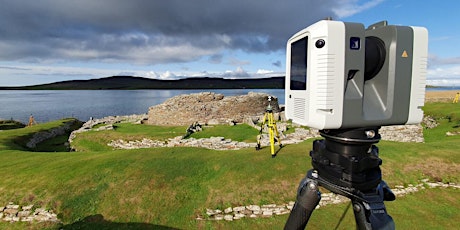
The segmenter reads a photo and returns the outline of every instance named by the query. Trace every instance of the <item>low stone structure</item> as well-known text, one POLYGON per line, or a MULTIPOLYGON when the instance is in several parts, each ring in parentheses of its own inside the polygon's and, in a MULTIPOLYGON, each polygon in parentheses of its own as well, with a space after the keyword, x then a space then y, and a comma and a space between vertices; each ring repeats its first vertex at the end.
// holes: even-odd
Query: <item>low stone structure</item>
MULTIPOLYGON (((223 137, 218 137, 202 138, 198 139, 194 138, 185 138, 182 136, 178 136, 164 141, 155 140, 144 138, 141 140, 136 140, 126 141, 121 139, 117 140, 113 140, 107 144, 115 149, 136 149, 143 148, 166 147, 199 147, 217 150, 238 150, 244 148, 255 148, 257 144, 256 142, 251 142, 251 143, 234 141, 223 137)), ((302 142, 310 138, 319 137, 318 131, 313 129, 308 129, 297 127, 294 132, 286 135, 282 135, 281 140, 283 144, 294 144, 302 142)), ((270 144, 268 134, 262 134, 260 142, 261 146, 269 146, 270 144)), ((256 137, 254 137, 254 141, 256 141, 256 137)))
POLYGON ((134 115, 118 116, 110 116, 98 119, 91 119, 83 124, 78 130, 74 130, 70 135, 68 141, 70 143, 71 143, 78 133, 86 132, 91 130, 96 131, 109 130, 113 129, 113 125, 117 123, 127 122, 132 123, 140 124, 145 120, 147 119, 147 114, 142 114, 138 115, 136 114, 132 114, 134 115), (93 128, 93 127, 99 125, 103 125, 97 128, 93 128))
MULTIPOLYGON (((217 150, 236 150, 244 148, 252 148, 256 146, 256 142, 247 143, 234 141, 223 137, 217 137, 194 139, 196 138, 185 138, 182 136, 177 136, 177 137, 162 141, 145 138, 141 140, 135 140, 127 141, 119 139, 120 140, 113 140, 107 144, 115 149, 134 149, 143 148, 166 147, 199 147, 217 150)), ((401 142, 424 142, 422 129, 422 125, 408 125, 404 126, 394 126, 382 127, 381 131, 382 139, 385 140, 401 142)), ((283 145, 299 143, 311 138, 321 138, 317 129, 307 129, 300 127, 296 127, 294 132, 285 135, 282 131, 285 131, 285 124, 281 123, 280 128, 281 142, 283 145)), ((265 133, 261 135, 260 142, 261 146, 270 146, 269 135, 265 133)), ((254 137, 254 141, 256 141, 256 137, 254 137)))
POLYGON ((217 137, 194 139, 196 138, 188 138, 186 139, 181 136, 176 136, 178 137, 168 139, 168 141, 163 141, 153 140, 145 138, 141 140, 128 141, 120 140, 113 140, 107 145, 117 149, 137 149, 142 148, 165 147, 199 147, 211 149, 216 150, 236 150, 244 148, 255 147, 256 143, 249 143, 233 141, 230 139, 226 139, 223 137, 217 137))
MULTIPOLYGON (((99 119, 92 119, 87 122, 78 130, 73 131, 68 141, 71 143, 76 134, 81 132, 113 129, 113 124, 123 122, 158 125, 182 125, 199 124, 199 126, 207 124, 226 124, 245 123, 259 130, 261 128, 256 124, 262 120, 268 103, 268 94, 258 93, 250 93, 241 96, 225 97, 221 94, 205 92, 194 94, 177 96, 169 99, 162 104, 150 107, 148 114, 124 116, 112 116, 99 119), (93 128, 98 124, 98 128, 93 128)), ((219 137, 197 139, 180 136, 163 141, 145 138, 141 140, 112 140, 108 145, 116 149, 127 149, 161 147, 173 147, 177 146, 200 147, 221 150, 228 150, 255 147, 256 136, 253 143, 238 142, 219 137)), ((277 98, 273 97, 270 104, 273 109, 275 120, 279 121, 277 125, 283 144, 295 144, 310 138, 320 138, 318 130, 304 128, 292 123, 295 133, 284 134, 288 126, 285 120, 284 112, 278 103, 277 98)), ((397 126, 384 126, 379 130, 383 140, 402 142, 423 142, 423 125, 399 125, 397 126)), ((423 121, 425 128, 432 128, 437 125, 435 119, 426 116, 423 121)), ((262 134, 261 145, 266 147, 270 144, 268 134, 262 134)), ((446 135, 454 135, 450 133, 446 135)))
MULTIPOLYGON (((167 100, 163 103, 149 108, 147 124, 154 125, 176 126, 189 125, 195 122, 202 124, 216 124, 241 123, 248 117, 263 115, 269 103, 268 98, 269 94, 261 93, 255 93, 251 92, 246 95, 224 97, 224 95, 211 92, 203 92, 201 93, 175 96, 167 100)), ((277 98, 272 96, 271 106, 274 112, 280 112, 277 98)))
POLYGON ((64 124, 60 126, 46 131, 42 131, 35 133, 32 137, 26 144, 27 147, 32 149, 36 147, 37 145, 38 144, 49 139, 53 138, 57 136, 63 135, 67 132, 71 131, 72 130, 72 126, 77 122, 77 120, 74 120, 66 122, 64 124))
MULTIPOLYGON (((195 218, 198 220, 224 220, 229 221, 238 220, 244 218, 257 218, 270 217, 276 215, 280 215, 289 214, 292 209, 295 202, 291 200, 290 202, 283 204, 253 205, 255 204, 243 206, 229 207, 225 209, 206 209, 206 215, 199 215, 195 218)), ((401 197, 424 189, 437 188, 445 188, 460 189, 460 185, 452 183, 431 182, 427 179, 423 179, 419 184, 415 185, 410 184, 406 187, 402 186, 395 186, 392 190, 397 197, 401 197)), ((328 192, 329 193, 321 193, 321 198, 320 202, 317 206, 316 209, 329 205, 344 203, 351 201, 347 198, 340 195, 328 192)))
POLYGON ((26 205, 21 207, 20 205, 10 202, 9 204, 0 208, 0 220, 8 222, 34 222, 32 221, 39 222, 60 222, 55 213, 51 210, 47 210, 44 208, 36 208, 32 205, 26 205))

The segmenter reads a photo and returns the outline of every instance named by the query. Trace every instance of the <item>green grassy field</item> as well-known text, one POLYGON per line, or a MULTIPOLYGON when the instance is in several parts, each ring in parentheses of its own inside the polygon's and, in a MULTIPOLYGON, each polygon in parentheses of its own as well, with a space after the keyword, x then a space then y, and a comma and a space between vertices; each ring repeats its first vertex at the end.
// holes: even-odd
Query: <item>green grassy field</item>
MULTIPOLYGON (((113 131, 87 132, 79 135, 73 142, 78 152, 65 152, 59 147, 62 137, 44 144, 33 151, 23 146, 33 133, 60 125, 63 121, 55 121, 30 127, 0 131, 0 167, 2 171, 0 183, 0 206, 12 202, 23 205, 32 204, 54 210, 63 223, 59 224, 0 223, 0 228, 17 229, 29 228, 34 229, 201 229, 282 229, 288 215, 257 219, 245 219, 231 222, 221 221, 198 221, 194 218, 205 213, 206 208, 224 208, 231 206, 274 203, 279 204, 294 200, 298 182, 311 167, 309 155, 313 139, 299 144, 285 146, 273 160, 267 147, 257 152, 254 148, 229 151, 217 151, 199 148, 164 148, 129 150, 113 150, 106 144, 113 139, 135 140, 144 137, 161 140, 184 134, 186 127, 161 127, 126 124, 118 124, 113 131)), ((390 186, 418 183, 420 179, 428 178, 432 181, 460 183, 460 136, 445 136, 446 131, 460 132, 460 105, 447 103, 429 104, 425 106, 426 113, 435 116, 441 124, 437 128, 424 130, 425 143, 402 143, 382 141, 378 144, 383 162, 382 169, 384 178, 390 186)), ((460 190, 450 189, 428 189, 386 203, 387 209, 395 220, 398 229, 453 229, 460 224, 460 190)), ((325 207, 315 211, 308 226, 314 229, 330 229, 335 227, 346 206, 346 204, 325 207)), ((217 126, 191 137, 221 136, 242 141, 255 141, 258 130, 240 126, 229 127, 217 126)), ((339 229, 355 229, 353 214, 350 210, 339 229)))

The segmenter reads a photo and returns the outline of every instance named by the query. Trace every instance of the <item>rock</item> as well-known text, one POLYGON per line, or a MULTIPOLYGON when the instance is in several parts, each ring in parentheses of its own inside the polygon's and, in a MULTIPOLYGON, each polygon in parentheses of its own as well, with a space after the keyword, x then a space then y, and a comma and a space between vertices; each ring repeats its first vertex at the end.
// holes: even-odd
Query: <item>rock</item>
POLYGON ((246 206, 246 210, 247 209, 251 211, 261 210, 260 206, 256 205, 248 205, 250 206, 246 206))
POLYGON ((228 207, 230 208, 226 208, 224 211, 225 215, 226 214, 233 212, 233 211, 232 207, 228 207))
POLYGON ((17 213, 17 216, 23 218, 21 217, 26 217, 30 215, 31 212, 29 211, 21 211, 17 213))
POLYGON ((245 206, 240 206, 238 207, 234 207, 233 210, 235 212, 243 212, 245 210, 245 206))
POLYGON ((460 135, 460 132, 456 131, 458 132, 452 132, 448 131, 447 133, 446 131, 446 136, 453 136, 460 135))
POLYGON ((8 208, 4 210, 3 213, 7 215, 15 215, 19 212, 18 209, 8 208))
POLYGON ((224 220, 229 221, 233 221, 233 215, 224 215, 224 220))
POLYGON ((429 116, 424 116, 423 121, 422 119, 422 124, 424 124, 425 128, 430 129, 434 128, 438 126, 438 123, 433 117, 429 116))
POLYGON ((210 216, 214 216, 214 215, 222 213, 222 211, 217 209, 215 210, 207 209, 206 212, 207 215, 210 216))
POLYGON ((236 213, 234 216, 234 218, 235 220, 240 219, 245 217, 246 215, 242 213, 236 213))
POLYGON ((9 209, 19 209, 19 205, 16 205, 11 203, 7 205, 6 208, 9 209))
POLYGON ((271 210, 265 210, 264 212, 263 210, 262 216, 265 217, 269 217, 273 215, 273 211, 271 210))

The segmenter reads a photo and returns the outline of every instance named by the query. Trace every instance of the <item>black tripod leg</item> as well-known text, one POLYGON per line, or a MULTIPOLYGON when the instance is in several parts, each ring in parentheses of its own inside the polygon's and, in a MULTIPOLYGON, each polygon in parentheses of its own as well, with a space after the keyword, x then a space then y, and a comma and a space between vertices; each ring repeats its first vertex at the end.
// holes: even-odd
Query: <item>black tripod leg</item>
POLYGON ((390 200, 387 198, 392 198, 394 201, 394 196, 392 192, 387 187, 386 183, 382 181, 380 185, 377 187, 376 192, 367 194, 365 193, 361 195, 364 200, 351 198, 352 200, 353 208, 355 216, 355 220, 357 225, 357 229, 364 230, 372 229, 387 230, 394 230, 395 226, 394 222, 391 216, 387 212, 384 204, 384 200, 390 200), (391 192, 391 196, 387 195, 391 192))
POLYGON ((318 204, 321 198, 321 194, 318 189, 318 182, 314 179, 309 178, 309 175, 311 175, 311 171, 309 171, 304 179, 300 183, 298 190, 296 201, 285 225, 284 230, 290 230, 305 229, 305 228, 312 213, 318 204))
POLYGON ((357 202, 353 201, 352 203, 354 212, 357 229, 362 230, 370 230, 372 229, 371 224, 367 216, 369 213, 361 202, 357 202))

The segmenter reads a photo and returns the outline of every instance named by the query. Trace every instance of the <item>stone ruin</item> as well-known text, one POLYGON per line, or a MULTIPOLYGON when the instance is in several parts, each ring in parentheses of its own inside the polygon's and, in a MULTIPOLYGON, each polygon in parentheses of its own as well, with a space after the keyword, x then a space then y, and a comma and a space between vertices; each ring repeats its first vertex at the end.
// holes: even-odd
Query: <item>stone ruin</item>
MULTIPOLYGON (((175 96, 167 100, 163 103, 149 108, 147 124, 154 125, 178 126, 189 125, 196 122, 203 124, 213 125, 218 124, 243 123, 246 118, 254 116, 259 116, 264 114, 269 103, 268 98, 269 94, 249 92, 247 95, 232 96, 224 97, 224 95, 211 92, 202 92, 193 94, 175 96)), ((280 108, 276 97, 272 96, 271 105, 274 113, 280 112, 280 108)))
MULTIPOLYGON (((191 124, 197 126, 205 125, 245 123, 259 130, 261 128, 257 123, 261 121, 268 105, 268 94, 260 93, 250 93, 246 95, 225 97, 221 94, 204 92, 193 94, 176 96, 167 100, 163 103, 149 108, 149 114, 122 116, 112 116, 99 119, 92 119, 83 124, 81 128, 72 132, 69 138, 70 144, 78 133, 89 131, 101 131, 113 129, 113 124, 128 122, 128 123, 158 125, 164 126, 169 125, 187 126, 191 124)), ((165 147, 201 147, 218 150, 234 150, 255 147, 256 136, 253 143, 238 142, 222 137, 216 137, 196 139, 192 138, 184 138, 185 135, 160 141, 153 139, 144 138, 140 140, 112 140, 107 144, 115 149, 131 149, 165 147)), ((424 142, 423 133, 423 128, 432 128, 437 126, 435 119, 426 116, 423 121, 424 127, 420 124, 414 125, 383 126, 380 131, 383 140, 402 142, 424 142)), ((305 128, 293 123, 294 133, 284 134, 287 128, 286 120, 283 109, 278 103, 277 98, 272 96, 271 105, 273 109, 275 120, 279 121, 277 125, 283 145, 299 143, 307 139, 320 137, 318 130, 305 128)), ((262 134, 261 145, 266 146, 270 145, 266 127, 264 127, 264 133, 262 134)), ((449 133, 445 135, 459 135, 455 133, 449 133)), ((189 133, 191 127, 185 132, 189 133)))
POLYGON ((18 221, 25 222, 60 222, 56 215, 52 210, 48 210, 44 208, 34 208, 34 204, 21 206, 10 201, 9 204, 0 208, 0 221, 11 222, 20 222, 18 221))

